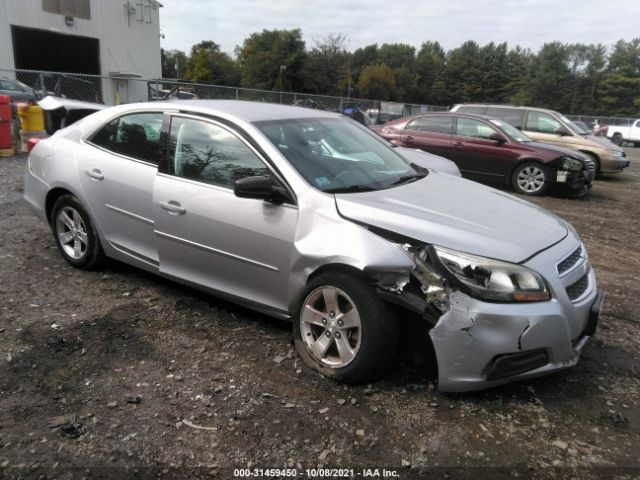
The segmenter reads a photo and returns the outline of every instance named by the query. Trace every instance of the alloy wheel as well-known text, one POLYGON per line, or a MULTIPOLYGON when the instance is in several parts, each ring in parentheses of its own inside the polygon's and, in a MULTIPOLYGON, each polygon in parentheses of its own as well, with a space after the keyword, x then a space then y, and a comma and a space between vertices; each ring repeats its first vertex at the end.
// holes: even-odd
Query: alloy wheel
POLYGON ((531 165, 522 169, 517 175, 516 181, 520 189, 528 193, 535 193, 539 191, 543 188, 545 181, 545 176, 543 171, 538 167, 531 165))
POLYGON ((88 243, 88 237, 86 227, 82 218, 79 212, 70 206, 64 206, 57 214, 55 226, 56 231, 60 244, 66 255, 75 260, 81 259, 86 254, 88 243))
POLYGON ((300 315, 300 331, 306 347, 312 357, 323 365, 332 368, 341 368, 352 362, 360 349, 362 333, 362 324, 359 312, 354 302, 344 291, 332 286, 322 286, 313 290, 307 297, 303 303, 300 315))

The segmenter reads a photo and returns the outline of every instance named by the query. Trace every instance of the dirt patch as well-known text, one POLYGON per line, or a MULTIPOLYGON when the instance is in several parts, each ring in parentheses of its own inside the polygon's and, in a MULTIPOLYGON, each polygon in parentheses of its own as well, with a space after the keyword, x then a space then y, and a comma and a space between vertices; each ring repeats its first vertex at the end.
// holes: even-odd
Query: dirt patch
POLYGON ((444 395, 434 391, 433 366, 401 360, 393 368, 393 374, 372 385, 348 387, 323 379, 303 366, 292 349, 290 325, 114 262, 100 271, 88 272, 73 269, 60 258, 48 228, 32 215, 21 199, 23 158, 0 160, 0 476, 7 478, 193 478, 233 478, 233 468, 296 468, 301 472, 318 466, 352 468, 361 473, 363 468, 395 469, 402 478, 531 478, 631 478, 640 475, 640 332, 640 289, 638 285, 640 222, 640 150, 627 149, 633 163, 625 174, 599 177, 590 196, 581 200, 552 197, 531 200, 573 223, 587 246, 600 283, 608 291, 598 335, 588 343, 578 367, 551 376, 471 394, 444 395), (69 420, 68 427, 49 428, 52 416, 69 420))

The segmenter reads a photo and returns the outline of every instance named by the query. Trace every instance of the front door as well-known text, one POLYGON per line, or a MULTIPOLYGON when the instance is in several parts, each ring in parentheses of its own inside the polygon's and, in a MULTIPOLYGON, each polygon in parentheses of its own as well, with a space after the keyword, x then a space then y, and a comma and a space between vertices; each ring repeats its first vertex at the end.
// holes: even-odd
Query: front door
POLYGON ((174 115, 171 121, 169 140, 170 150, 167 171, 156 175, 153 197, 153 213, 160 260, 160 272, 212 290, 284 312, 288 310, 289 277, 294 236, 298 211, 296 205, 276 204, 261 200, 235 197, 233 189, 235 180, 252 176, 272 176, 271 170, 254 149, 227 126, 211 121, 188 116, 174 115))
POLYGON ((501 180, 510 173, 514 166, 518 153, 512 149, 507 142, 502 143, 490 138, 492 134, 499 134, 495 129, 485 122, 476 119, 461 117, 457 117, 455 131, 452 142, 456 150, 452 158, 464 176, 487 181, 501 180))
POLYGON ((547 113, 535 111, 528 111, 524 131, 527 135, 536 140, 558 146, 567 146, 567 138, 557 133, 564 127, 560 122, 547 113))
POLYGON ((158 256, 155 239, 152 209, 152 192, 161 150, 160 135, 163 116, 162 112, 126 114, 112 121, 95 134, 83 147, 82 153, 78 156, 80 181, 92 214, 102 231, 103 239, 122 254, 136 259, 157 268, 158 256))

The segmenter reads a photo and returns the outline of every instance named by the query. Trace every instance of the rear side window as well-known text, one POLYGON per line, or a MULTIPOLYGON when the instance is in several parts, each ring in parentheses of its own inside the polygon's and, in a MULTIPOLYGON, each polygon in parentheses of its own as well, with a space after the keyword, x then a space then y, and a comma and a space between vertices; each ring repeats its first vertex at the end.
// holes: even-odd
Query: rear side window
POLYGON ((90 141, 94 144, 122 155, 149 162, 157 165, 161 155, 161 129, 163 117, 163 113, 144 113, 125 115, 118 118, 103 127, 90 141))
POLYGON ((485 114, 487 107, 483 106, 459 106, 456 111, 459 112, 463 113, 480 114, 485 114))
POLYGON ((498 118, 508 123, 517 128, 523 128, 523 124, 524 116, 525 111, 521 109, 509 108, 493 107, 487 108, 487 115, 498 118))
POLYGON ((270 171, 263 161, 242 141, 228 130, 208 122, 188 118, 172 117, 169 144, 170 152, 169 173, 181 177, 229 188, 233 188, 235 181, 243 178, 255 176, 270 176, 270 171))
POLYGON ((491 127, 480 121, 473 119, 459 117, 457 120, 456 129, 456 135, 485 139, 489 139, 492 134, 497 132, 491 127))
POLYGON ((427 116, 425 117, 420 117, 413 120, 406 126, 406 129, 420 131, 436 133, 451 134, 452 132, 453 117, 449 116, 427 116))
POLYGON ((543 133, 549 133, 554 134, 562 127, 561 123, 550 115, 546 113, 533 111, 528 111, 526 126, 525 130, 543 133))
POLYGON ((13 83, 8 81, 4 81, 0 80, 0 90, 12 91, 19 92, 23 92, 24 90, 17 85, 13 83))

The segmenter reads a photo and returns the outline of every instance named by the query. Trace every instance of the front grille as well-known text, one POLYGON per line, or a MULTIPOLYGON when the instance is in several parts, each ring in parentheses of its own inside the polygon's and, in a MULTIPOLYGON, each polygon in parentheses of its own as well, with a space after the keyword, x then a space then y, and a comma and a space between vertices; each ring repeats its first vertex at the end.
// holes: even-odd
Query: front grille
POLYGON ((587 273, 577 281, 573 284, 567 287, 566 290, 568 296, 571 301, 573 301, 579 298, 584 294, 587 289, 589 285, 588 273, 587 273))
POLYGON ((557 266, 557 270, 559 275, 563 275, 564 273, 568 271, 576 265, 582 256, 582 245, 579 245, 571 254, 560 262, 557 266))

